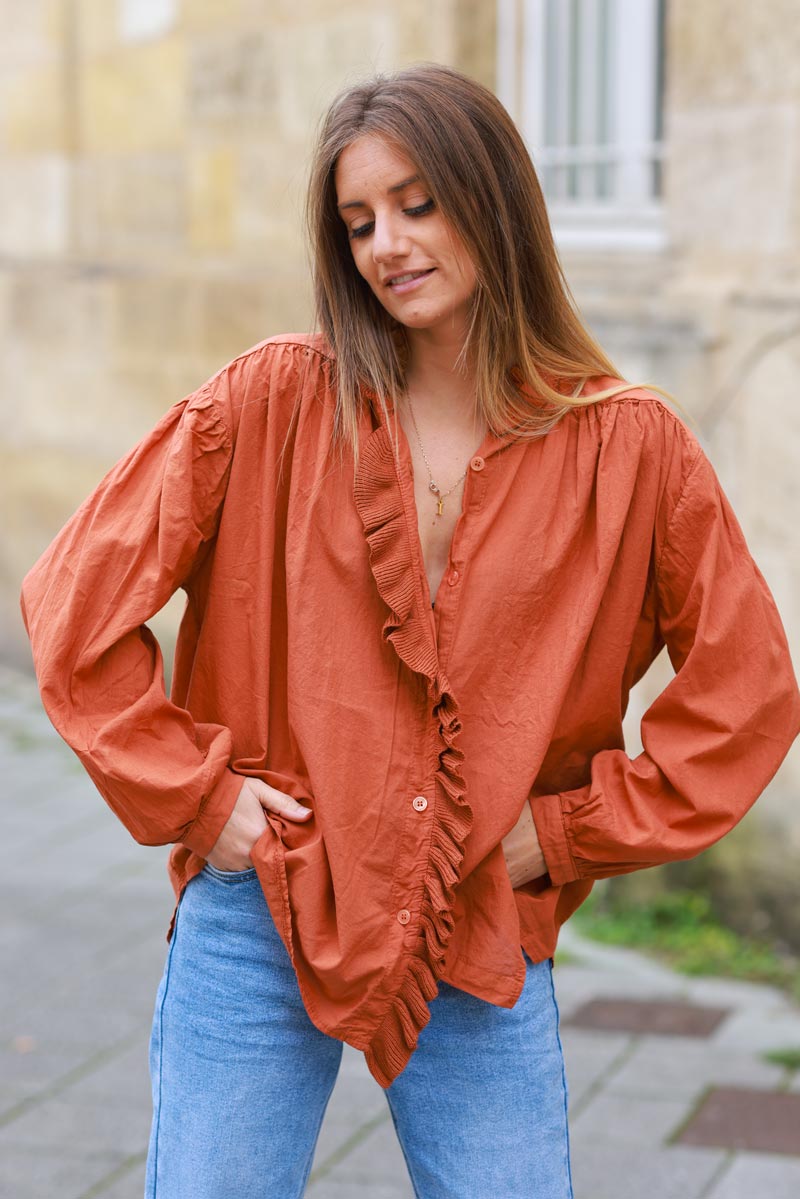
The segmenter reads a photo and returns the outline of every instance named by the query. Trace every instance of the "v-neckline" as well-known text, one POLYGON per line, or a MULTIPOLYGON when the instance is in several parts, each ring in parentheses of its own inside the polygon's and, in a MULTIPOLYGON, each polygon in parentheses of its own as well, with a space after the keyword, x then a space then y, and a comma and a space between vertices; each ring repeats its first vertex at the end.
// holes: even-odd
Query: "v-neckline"
MULTIPOLYGON (((417 565, 421 572, 423 588, 429 602, 435 641, 437 629, 435 603, 436 596, 431 594, 430 586, 419 528, 419 516, 413 484, 413 461, 409 439, 392 405, 389 412, 395 419, 400 449, 401 478, 398 478, 404 507, 407 513, 408 522, 413 532, 413 548, 418 560, 417 565), (407 510, 410 503, 410 516, 407 510)), ((449 563, 453 538, 462 513, 459 513, 448 548, 447 559, 449 563)), ((444 573, 437 587, 437 594, 444 578, 444 573)), ((485 437, 480 448, 485 446, 488 437, 485 437)))
MULTIPOLYGON (((427 601, 428 616, 425 621, 428 626, 435 658, 439 661, 438 623, 440 614, 435 607, 436 596, 431 596, 420 535, 416 499, 413 490, 413 463, 409 440, 390 399, 385 397, 388 421, 385 417, 373 392, 373 434, 382 429, 389 455, 392 459, 393 473, 404 513, 409 545, 419 598, 427 601), (399 462, 394 453, 393 444, 396 429, 399 447, 399 462)), ((513 444, 517 439, 512 432, 498 436, 487 430, 483 440, 473 456, 484 459, 513 444)), ((421 608, 424 613, 426 606, 423 602, 421 608)))

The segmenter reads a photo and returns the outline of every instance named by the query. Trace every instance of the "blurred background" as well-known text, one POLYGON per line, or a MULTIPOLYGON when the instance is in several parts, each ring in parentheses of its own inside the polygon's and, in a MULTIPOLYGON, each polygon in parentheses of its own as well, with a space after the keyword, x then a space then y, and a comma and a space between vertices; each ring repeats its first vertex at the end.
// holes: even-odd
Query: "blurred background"
MULTIPOLYGON (((695 423, 783 615, 796 656, 800 631, 800 399, 800 29, 796 0, 497 0, 181 0, 0 0, 0 491, 5 518, 0 536, 0 655, 9 670, 32 674, 18 603, 20 579, 83 497, 166 409, 238 353, 267 335, 312 328, 307 256, 301 218, 309 151, 318 119, 336 90, 371 73, 426 59, 452 64, 493 88, 519 124, 544 185, 559 252, 582 315, 625 378, 669 388, 695 423)), ((703 894, 730 926, 788 953, 800 951, 800 909, 796 897, 800 843, 800 753, 795 749, 761 801, 724 842, 691 863, 613 881, 607 891, 638 898, 681 887, 703 894)), ((661 661, 637 690, 628 716, 629 752, 638 752, 637 720, 669 675, 661 661)), ((152 622, 168 656, 182 602, 179 595, 152 622)))

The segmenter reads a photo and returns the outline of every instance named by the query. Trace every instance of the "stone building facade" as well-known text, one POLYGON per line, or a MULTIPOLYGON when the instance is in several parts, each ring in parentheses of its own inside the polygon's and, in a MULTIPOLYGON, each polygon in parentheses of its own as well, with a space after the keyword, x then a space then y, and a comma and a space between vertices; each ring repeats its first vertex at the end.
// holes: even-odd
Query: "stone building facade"
POLYGON ((347 0, 95 0, 0 0, 0 368, 2 405, 0 500, 9 517, 0 544, 0 652, 13 661, 28 662, 17 602, 19 579, 38 553, 111 464, 172 404, 242 349, 275 332, 310 329, 312 321, 302 217, 306 165, 315 122, 340 86, 372 72, 417 60, 454 61, 491 83, 493 9, 471 0, 354 3, 347 0))
MULTIPOLYGON (((517 54, 513 23, 537 8, 517 0, 370 0, 27 0, 0 0, 0 394, 2 401, 0 492, 6 519, 0 543, 0 605, 3 655, 25 667, 29 656, 16 605, 20 577, 84 495, 160 414, 237 352, 273 332, 310 329, 311 313, 301 215, 308 150, 318 117, 336 89, 370 72, 428 58, 453 64, 508 96, 508 58, 517 54)), ((795 651, 800 650, 800 401, 800 31, 794 0, 751 5, 743 0, 667 0, 663 5, 663 236, 659 245, 582 245, 565 240, 560 253, 585 319, 625 376, 667 387, 693 417, 780 607, 795 651)), ((779 828, 782 853, 800 853, 800 753, 795 750, 759 806, 759 828, 779 828)), ((634 746, 637 716, 663 678, 656 670, 640 689, 628 721, 634 746)), ((156 631, 168 639, 175 610, 155 617, 156 631)))

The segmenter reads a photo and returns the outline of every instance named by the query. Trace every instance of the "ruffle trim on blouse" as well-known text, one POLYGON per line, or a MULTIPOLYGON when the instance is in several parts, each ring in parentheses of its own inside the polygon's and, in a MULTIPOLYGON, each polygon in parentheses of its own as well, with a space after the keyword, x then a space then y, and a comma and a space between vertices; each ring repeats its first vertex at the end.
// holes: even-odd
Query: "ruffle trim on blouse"
POLYGON ((368 543, 370 564, 379 593, 390 610, 381 632, 410 669, 427 677, 434 715, 438 717, 440 743, 436 807, 420 913, 420 935, 410 954, 407 970, 385 1016, 364 1053, 369 1071, 385 1089, 406 1066, 431 1015, 427 1003, 436 997, 438 981, 445 969, 445 952, 455 926, 452 910, 465 839, 473 824, 473 812, 466 799, 466 785, 460 769, 465 756, 456 743, 461 727, 458 705, 439 663, 419 587, 389 429, 381 424, 363 444, 353 493, 368 543))

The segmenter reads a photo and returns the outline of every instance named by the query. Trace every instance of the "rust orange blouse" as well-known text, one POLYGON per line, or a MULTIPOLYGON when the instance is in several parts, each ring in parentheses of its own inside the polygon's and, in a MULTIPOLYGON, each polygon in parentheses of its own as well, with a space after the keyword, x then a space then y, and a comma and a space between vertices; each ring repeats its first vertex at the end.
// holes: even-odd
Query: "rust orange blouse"
MULTIPOLYGON (((384 1089, 403 1070, 417 1044, 440 978, 492 1003, 513 1007, 525 979, 521 945, 535 962, 553 954, 560 926, 587 897, 594 880, 695 855, 731 830, 771 779, 800 726, 800 701, 781 620, 712 467, 691 431, 653 393, 640 389, 572 411, 545 436, 528 442, 488 435, 471 460, 446 572, 432 608, 417 528, 410 449, 398 422, 401 467, 396 469, 390 428, 365 390, 359 471, 331 455, 334 357, 320 335, 281 335, 257 344, 179 402, 101 480, 24 578, 21 601, 44 708, 114 812, 140 844, 173 844, 168 865, 175 898, 202 867, 233 807, 245 775, 258 777, 314 808, 304 824, 271 814, 251 854, 270 911, 291 958, 308 1014, 317 1027, 363 1051, 370 1071, 384 1089), (643 754, 626 755, 621 725, 629 691, 665 645, 676 674, 642 718, 643 754), (512 890, 501 843, 530 802, 549 873, 512 890), (186 595, 169 698, 165 693, 161 649, 146 623, 179 587, 186 595), (282 474, 278 456, 289 431, 282 474)), ((586 390, 600 390, 621 381, 596 377, 586 390)))

